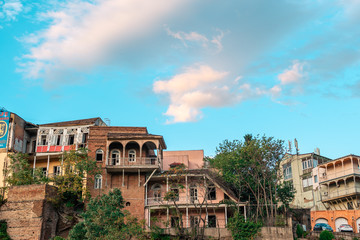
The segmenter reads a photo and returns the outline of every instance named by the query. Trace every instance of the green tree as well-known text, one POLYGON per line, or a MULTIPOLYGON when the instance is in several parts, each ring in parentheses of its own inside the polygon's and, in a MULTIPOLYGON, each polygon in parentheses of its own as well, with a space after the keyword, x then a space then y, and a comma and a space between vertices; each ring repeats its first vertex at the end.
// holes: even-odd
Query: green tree
POLYGON ((43 173, 41 169, 37 168, 38 169, 33 169, 29 163, 27 154, 17 153, 9 155, 10 161, 9 167, 5 171, 5 182, 11 186, 28 185, 35 184, 48 183, 49 179, 43 173))
POLYGON ((280 184, 278 184, 276 191, 278 199, 283 203, 286 208, 289 208, 289 204, 293 201, 296 191, 292 185, 292 183, 288 181, 287 181, 280 184))
POLYGON ((255 214, 253 216, 256 222, 261 219, 263 220, 274 221, 276 213, 276 186, 278 181, 277 176, 280 161, 284 153, 284 142, 271 137, 261 136, 253 136, 249 134, 244 136, 244 141, 236 140, 232 141, 226 140, 220 144, 216 151, 216 156, 213 158, 208 158, 211 167, 218 169, 219 173, 224 180, 233 186, 234 190, 238 196, 240 201, 249 201, 252 206, 256 206, 252 210, 255 214))
POLYGON ((139 222, 136 218, 131 217, 126 211, 123 211, 124 203, 120 189, 114 189, 113 191, 95 198, 91 199, 87 207, 87 211, 82 214, 83 222, 78 223, 70 232, 69 237, 70 240, 86 240, 84 239, 94 240, 107 239, 105 240, 126 239, 134 238, 139 239, 145 239, 145 234, 143 230, 143 224, 139 222))
POLYGON ((68 152, 64 152, 62 157, 63 161, 62 166, 62 174, 53 177, 51 180, 58 188, 59 197, 58 201, 65 202, 68 206, 75 205, 79 203, 83 202, 84 198, 89 198, 89 192, 86 188, 85 183, 86 179, 88 180, 92 179, 88 176, 93 176, 99 173, 100 169, 97 165, 95 160, 88 157, 87 149, 80 149, 76 151, 74 150, 68 152))

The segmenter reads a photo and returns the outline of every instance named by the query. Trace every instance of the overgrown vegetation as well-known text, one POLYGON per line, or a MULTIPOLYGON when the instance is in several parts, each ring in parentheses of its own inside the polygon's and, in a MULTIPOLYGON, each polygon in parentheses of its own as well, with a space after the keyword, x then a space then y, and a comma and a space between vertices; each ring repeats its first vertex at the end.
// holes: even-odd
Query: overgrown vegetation
POLYGON ((275 139, 273 137, 259 136, 255 136, 246 134, 243 141, 237 140, 232 141, 226 140, 220 144, 216 151, 216 156, 213 158, 207 158, 211 167, 218 169, 220 176, 233 187, 239 198, 239 201, 249 201, 251 207, 249 216, 250 220, 257 222, 261 221, 267 224, 274 225, 277 213, 278 202, 280 201, 287 206, 294 196, 294 191, 289 191, 289 187, 287 184, 277 187, 279 180, 278 176, 279 164, 284 154, 284 141, 275 139))
POLYGON ((12 186, 26 185, 37 184, 48 183, 49 179, 43 174, 42 169, 38 168, 34 170, 29 163, 27 154, 19 153, 14 154, 9 154, 10 162, 9 167, 5 169, 6 183, 12 186))
POLYGON ((335 239, 335 238, 332 232, 330 232, 325 230, 321 232, 319 238, 319 240, 330 240, 335 239))
POLYGON ((6 221, 2 220, 0 222, 0 240, 11 240, 11 238, 9 236, 7 232, 7 225, 6 221))
POLYGON ((297 224, 296 229, 296 234, 298 238, 302 238, 304 236, 304 232, 305 232, 303 228, 300 224, 297 224))
POLYGON ((113 191, 95 198, 91 199, 87 207, 87 211, 82 214, 83 221, 77 224, 70 232, 68 240, 98 240, 103 239, 107 240, 124 239, 145 239, 145 233, 143 229, 144 223, 139 221, 135 218, 131 217, 129 213, 123 210, 124 206, 123 198, 120 189, 114 189, 113 191))
POLYGON ((243 240, 254 239, 257 235, 262 225, 258 223, 251 221, 245 221, 244 217, 238 213, 236 213, 235 216, 229 219, 228 226, 232 234, 232 236, 234 240, 243 240))

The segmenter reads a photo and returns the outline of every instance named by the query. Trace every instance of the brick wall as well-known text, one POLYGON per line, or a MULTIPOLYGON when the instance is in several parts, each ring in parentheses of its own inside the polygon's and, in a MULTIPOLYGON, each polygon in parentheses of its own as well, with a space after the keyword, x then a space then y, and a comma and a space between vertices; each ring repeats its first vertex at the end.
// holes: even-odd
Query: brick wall
POLYGON ((49 239, 55 236, 58 217, 57 213, 48 200, 52 198, 56 195, 56 188, 48 185, 29 185, 25 186, 17 186, 9 188, 8 197, 8 201, 0 208, 0 220, 5 220, 8 225, 8 232, 12 240, 22 239, 41 240, 49 239))

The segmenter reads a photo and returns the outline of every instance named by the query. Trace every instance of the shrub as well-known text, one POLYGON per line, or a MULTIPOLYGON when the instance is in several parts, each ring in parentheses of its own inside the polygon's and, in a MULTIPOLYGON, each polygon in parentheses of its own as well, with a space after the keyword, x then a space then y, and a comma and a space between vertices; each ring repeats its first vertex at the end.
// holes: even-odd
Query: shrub
POLYGON ((228 226, 232 234, 233 239, 236 240, 242 240, 253 239, 257 234, 261 226, 261 224, 255 222, 249 221, 245 221, 244 217, 238 213, 236 213, 234 217, 229 219, 229 221, 228 226))
POLYGON ((0 222, 0 239, 3 240, 11 240, 11 239, 7 233, 7 225, 6 221, 2 220, 0 222))
POLYGON ((321 232, 320 235, 319 240, 330 240, 334 239, 334 237, 333 233, 332 233, 328 231, 325 230, 321 232))
POLYGON ((299 224, 297 224, 296 229, 296 234, 298 238, 302 238, 304 234, 304 232, 303 227, 299 224))

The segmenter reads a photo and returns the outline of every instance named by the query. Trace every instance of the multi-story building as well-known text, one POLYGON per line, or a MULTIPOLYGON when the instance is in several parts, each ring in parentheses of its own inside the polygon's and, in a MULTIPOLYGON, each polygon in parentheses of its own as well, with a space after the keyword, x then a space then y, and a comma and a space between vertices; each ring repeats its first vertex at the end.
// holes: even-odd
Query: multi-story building
MULTIPOLYGON (((5 170, 10 162, 9 155, 15 153, 15 152, 26 153, 34 152, 35 147, 36 135, 36 125, 26 121, 14 113, 11 113, 3 109, 0 113, 0 186, 1 188, 5 186, 5 170)), ((0 193, 4 195, 4 192, 0 193)))
POLYGON ((318 165, 332 160, 318 154, 313 153, 299 154, 292 154, 286 153, 282 160, 280 164, 280 168, 282 175, 282 180, 291 182, 293 186, 296 191, 294 199, 290 205, 293 209, 294 208, 310 209, 314 207, 319 199, 319 195, 314 192, 314 188, 318 183, 318 176, 315 170, 318 165))
POLYGON ((327 223, 337 231, 339 226, 342 224, 351 224, 355 232, 359 232, 360 228, 360 156, 352 155, 348 155, 329 162, 324 163, 318 166, 319 178, 319 187, 320 203, 318 204, 318 208, 311 212, 312 224, 313 225, 320 222, 327 223))
MULTIPOLYGON (((29 154, 29 162, 33 168, 41 168, 45 176, 51 176, 63 174, 62 169, 64 152, 81 148, 87 148, 89 156, 94 159, 101 168, 101 173, 95 176, 89 176, 84 182, 93 197, 108 192, 115 188, 121 189, 125 203, 125 207, 134 216, 141 220, 145 220, 146 226, 150 227, 155 224, 165 228, 171 229, 179 216, 175 214, 173 210, 178 207, 181 213, 184 229, 192 226, 198 221, 201 227, 216 228, 226 228, 228 217, 232 215, 227 200, 231 200, 241 207, 242 211, 246 217, 246 203, 240 203, 232 191, 212 172, 204 167, 204 154, 202 150, 184 151, 165 151, 167 147, 164 140, 163 136, 150 134, 146 127, 124 127, 108 126, 99 118, 94 118, 36 125, 25 121, 15 114, 1 111, 0 120, 0 166, 2 170, 7 167, 8 161, 7 154, 11 152, 21 152, 29 154), (178 184, 185 186, 178 190, 176 199, 164 199, 166 192, 174 190, 174 178, 179 178, 178 184), (180 164, 185 167, 185 171, 178 175, 170 174, 171 168, 180 164), (154 216, 158 218, 159 222, 152 221, 154 216)), ((1 174, 1 182, 4 187, 4 176, 1 174)))

